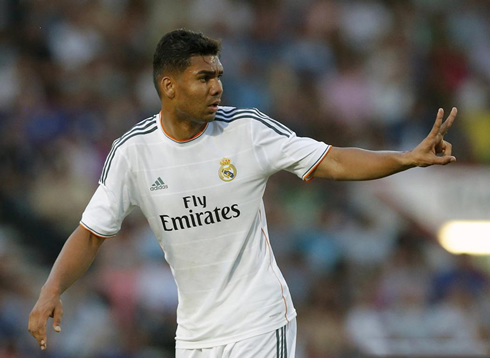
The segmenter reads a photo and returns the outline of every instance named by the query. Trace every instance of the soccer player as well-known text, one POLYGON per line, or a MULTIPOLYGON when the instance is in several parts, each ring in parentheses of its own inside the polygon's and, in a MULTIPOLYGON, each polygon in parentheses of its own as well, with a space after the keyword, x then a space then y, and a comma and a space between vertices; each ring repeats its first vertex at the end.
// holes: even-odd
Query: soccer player
POLYGON ((296 338, 296 314, 287 285, 276 263, 270 244, 262 199, 268 177, 281 170, 288 170, 307 182, 315 177, 337 180, 364 180, 380 178, 414 167, 424 167, 436 164, 444 165, 456 161, 451 154, 451 145, 443 139, 456 117, 455 107, 444 123, 442 108, 437 113, 435 123, 430 133, 416 148, 408 152, 371 151, 354 148, 337 148, 309 138, 298 137, 287 127, 257 110, 221 106, 223 67, 219 59, 220 43, 201 34, 181 29, 166 34, 159 42, 153 60, 155 86, 161 100, 161 112, 140 122, 113 143, 102 171, 98 187, 82 216, 80 224, 68 239, 58 257, 30 315, 28 328, 42 349, 46 349, 47 340, 46 327, 48 318, 53 316, 53 327, 58 333, 61 329, 62 307, 60 297, 90 266, 103 242, 117 234, 124 218, 136 206, 141 208, 158 240, 172 271, 179 290, 178 323, 176 338, 176 357, 232 357, 243 358, 294 357, 296 338))

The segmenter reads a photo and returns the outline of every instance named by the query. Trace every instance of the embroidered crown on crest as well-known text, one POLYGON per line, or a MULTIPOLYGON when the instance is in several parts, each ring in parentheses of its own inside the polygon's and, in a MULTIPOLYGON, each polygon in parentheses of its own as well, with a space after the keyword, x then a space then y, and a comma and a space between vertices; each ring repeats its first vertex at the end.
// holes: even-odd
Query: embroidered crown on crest
POLYGON ((222 166, 230 164, 231 160, 227 158, 223 158, 220 162, 220 166, 221 164, 222 166))

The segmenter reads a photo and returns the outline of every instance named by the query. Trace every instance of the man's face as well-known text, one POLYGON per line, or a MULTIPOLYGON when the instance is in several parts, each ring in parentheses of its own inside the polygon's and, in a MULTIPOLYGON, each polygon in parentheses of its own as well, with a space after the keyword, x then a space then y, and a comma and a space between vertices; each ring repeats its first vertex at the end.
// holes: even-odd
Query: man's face
POLYGON ((191 57, 191 65, 182 73, 176 76, 176 87, 174 102, 175 113, 182 119, 200 123, 213 121, 215 117, 223 90, 221 82, 221 77, 223 73, 223 67, 218 57, 213 55, 203 56, 198 55, 191 57))

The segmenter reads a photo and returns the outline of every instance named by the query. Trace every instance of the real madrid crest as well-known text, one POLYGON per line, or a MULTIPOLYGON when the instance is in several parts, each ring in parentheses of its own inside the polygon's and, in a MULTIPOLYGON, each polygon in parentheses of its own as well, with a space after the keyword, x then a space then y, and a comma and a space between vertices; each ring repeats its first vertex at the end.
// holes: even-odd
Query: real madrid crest
POLYGON ((235 166, 231 164, 231 160, 227 158, 223 158, 220 162, 220 167, 218 173, 221 180, 226 181, 226 182, 231 181, 235 178, 237 174, 237 170, 235 166))

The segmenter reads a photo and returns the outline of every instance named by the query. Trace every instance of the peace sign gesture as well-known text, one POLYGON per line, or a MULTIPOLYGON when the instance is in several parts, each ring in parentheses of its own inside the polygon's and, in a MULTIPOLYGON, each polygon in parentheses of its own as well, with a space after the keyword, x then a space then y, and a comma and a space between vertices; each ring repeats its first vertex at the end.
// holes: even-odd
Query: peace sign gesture
POLYGON ((456 161, 455 157, 451 155, 452 145, 448 142, 444 140, 444 135, 448 132, 456 117, 457 113, 457 109, 453 107, 447 119, 443 122, 444 111, 441 107, 437 113, 436 120, 432 129, 428 136, 415 148, 411 152, 415 165, 421 167, 426 167, 432 165, 445 165, 456 161))

